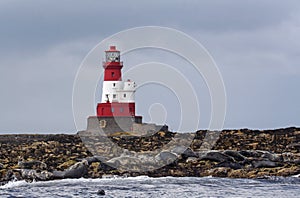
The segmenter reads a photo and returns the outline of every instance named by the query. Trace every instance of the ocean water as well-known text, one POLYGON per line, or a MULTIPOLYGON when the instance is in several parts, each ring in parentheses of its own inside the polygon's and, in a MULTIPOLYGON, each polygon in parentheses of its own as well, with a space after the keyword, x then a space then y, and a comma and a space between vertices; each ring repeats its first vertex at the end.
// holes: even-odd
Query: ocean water
POLYGON ((173 177, 151 178, 144 176, 134 177, 122 178, 116 177, 100 179, 68 179, 52 181, 27 183, 23 181, 12 182, 0 187, 0 197, 48 197, 134 197, 208 197, 300 197, 300 178, 294 177, 285 178, 279 177, 272 177, 268 179, 236 179, 220 178, 206 177, 202 178, 190 177, 181 177, 183 178, 173 177), (98 190, 104 190, 106 195, 102 196, 97 194, 98 190))

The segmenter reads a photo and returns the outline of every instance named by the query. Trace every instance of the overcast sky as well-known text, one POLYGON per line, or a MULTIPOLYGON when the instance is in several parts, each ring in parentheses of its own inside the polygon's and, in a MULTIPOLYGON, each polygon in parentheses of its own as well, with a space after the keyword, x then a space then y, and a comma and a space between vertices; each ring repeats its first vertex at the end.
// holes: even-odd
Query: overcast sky
MULTIPOLYGON (((76 132, 72 111, 72 89, 77 70, 81 62, 90 50, 103 39, 115 33, 133 27, 154 25, 174 28, 186 33, 196 39, 210 52, 217 64, 223 77, 226 89, 227 99, 227 112, 224 128, 250 128, 261 129, 291 126, 300 126, 300 1, 282 0, 225 0, 189 1, 185 0, 147 1, 103 1, 81 0, 42 1, 0 0, 0 7, 0 110, 0 131, 4 133, 11 132, 61 132, 72 133, 76 132)), ((159 61, 161 57, 155 50, 145 50, 124 57, 124 64, 136 64, 133 59, 139 60, 143 59, 159 61)), ((145 121, 149 120, 148 109, 150 104, 137 101, 138 114, 145 116, 145 121)), ((199 105, 204 107, 200 128, 206 128, 209 118, 207 107, 209 103, 199 105)), ((172 129, 176 129, 176 122, 178 118, 168 114, 167 123, 172 129)), ((143 88, 137 95, 137 100, 142 99, 143 88)), ((171 55, 166 54, 169 59, 173 59, 171 55)), ((165 91, 158 87, 156 91, 165 91)), ((154 98, 153 103, 159 102, 154 98)))

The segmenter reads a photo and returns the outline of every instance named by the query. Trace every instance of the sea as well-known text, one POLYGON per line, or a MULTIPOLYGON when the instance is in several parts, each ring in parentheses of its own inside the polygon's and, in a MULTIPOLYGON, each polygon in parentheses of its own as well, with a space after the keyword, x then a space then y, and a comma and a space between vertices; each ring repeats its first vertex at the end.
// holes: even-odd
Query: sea
POLYGON ((261 179, 234 179, 226 178, 204 177, 171 177, 151 178, 146 176, 132 177, 120 177, 112 176, 107 178, 95 179, 68 179, 40 182, 36 182, 28 183, 24 181, 16 181, 10 182, 0 187, 0 198, 28 197, 44 197, 59 198, 64 197, 68 198, 79 197, 140 197, 178 197, 182 198, 187 197, 260 197, 300 197, 300 177, 272 177, 261 179), (105 191, 105 195, 98 193, 105 191))

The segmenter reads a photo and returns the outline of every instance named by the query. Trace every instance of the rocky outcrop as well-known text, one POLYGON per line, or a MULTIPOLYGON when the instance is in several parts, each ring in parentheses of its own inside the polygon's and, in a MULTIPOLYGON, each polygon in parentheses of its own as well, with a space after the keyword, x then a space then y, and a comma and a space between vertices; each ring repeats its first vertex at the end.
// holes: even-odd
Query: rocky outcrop
POLYGON ((180 134, 160 131, 151 136, 140 137, 121 134, 117 136, 108 137, 110 142, 104 141, 105 137, 88 135, 79 137, 78 135, 0 135, 0 183, 12 180, 24 179, 28 181, 37 180, 47 180, 67 178, 77 178, 81 177, 98 178, 108 175, 124 175, 128 176, 147 175, 154 177, 169 176, 208 176, 242 178, 257 178, 267 176, 288 176, 300 174, 300 152, 300 128, 287 128, 283 129, 259 131, 243 129, 239 130, 226 130, 219 132, 198 131, 193 133, 180 134), (218 135, 219 139, 215 140, 218 135))

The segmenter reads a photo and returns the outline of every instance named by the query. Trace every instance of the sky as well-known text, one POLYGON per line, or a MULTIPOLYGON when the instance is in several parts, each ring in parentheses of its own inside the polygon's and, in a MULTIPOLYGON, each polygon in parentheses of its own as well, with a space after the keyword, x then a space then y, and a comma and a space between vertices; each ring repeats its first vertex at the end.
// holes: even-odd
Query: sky
MULTIPOLYGON (((206 48, 216 63, 222 76, 226 90, 227 102, 226 118, 224 122, 224 128, 229 129, 247 128, 254 129, 269 129, 300 125, 300 49, 300 2, 295 0, 282 1, 278 0, 214 0, 200 1, 192 0, 140 1, 136 0, 128 1, 62 0, 58 1, 20 0, 0 0, 0 7, 0 117, 0 133, 75 133, 77 130, 74 123, 72 108, 72 90, 77 71, 81 63, 90 50, 105 38, 125 29, 143 26, 161 26, 179 30, 194 38, 206 48)), ((153 85, 149 87, 145 86, 137 90, 137 113, 144 116, 144 121, 157 121, 151 117, 151 111, 156 110, 161 113, 161 105, 157 105, 149 111, 152 104, 165 104, 164 111, 170 110, 165 120, 172 130, 177 130, 179 120, 176 100, 172 96, 164 87, 153 85), (166 92, 166 97, 157 97, 166 92), (153 98, 146 95, 150 91, 153 98)), ((133 65, 148 61, 165 62, 183 69, 186 63, 171 54, 152 49, 145 49, 123 56, 124 65, 133 65)), ((193 80, 193 74, 186 72, 187 77, 194 85, 200 98, 201 118, 199 128, 205 129, 209 123, 210 111, 209 93, 203 79, 193 80)), ((96 94, 95 103, 100 100, 96 94)), ((101 81, 99 87, 98 92, 101 92, 101 81)))

